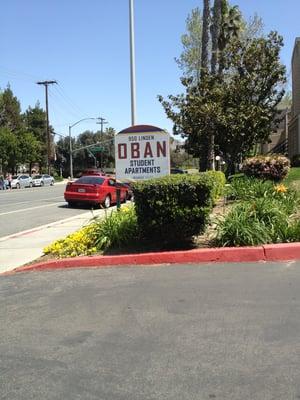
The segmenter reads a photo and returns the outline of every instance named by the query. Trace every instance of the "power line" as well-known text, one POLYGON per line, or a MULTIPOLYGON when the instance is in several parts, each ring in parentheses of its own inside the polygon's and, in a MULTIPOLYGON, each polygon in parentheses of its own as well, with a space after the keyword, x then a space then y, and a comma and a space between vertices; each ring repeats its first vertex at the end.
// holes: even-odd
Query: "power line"
POLYGON ((71 105, 76 112, 77 114, 78 112, 83 115, 84 115, 87 113, 79 107, 67 94, 65 90, 64 89, 61 84, 58 84, 58 86, 54 88, 57 90, 57 91, 65 101, 71 105))
MULTIPOLYGON (((56 103, 59 103, 61 109, 62 108, 64 110, 66 114, 71 115, 72 115, 72 117, 78 118, 78 112, 74 111, 76 110, 70 108, 66 103, 62 101, 62 99, 57 93, 50 89, 49 90, 49 95, 54 98, 56 103)), ((63 113, 62 114, 63 116, 63 113)))
POLYGON ((6 76, 11 76, 11 78, 31 82, 35 82, 40 79, 39 78, 26 72, 10 69, 2 65, 0 65, 0 69, 3 71, 5 71, 4 74, 8 75, 6 76))

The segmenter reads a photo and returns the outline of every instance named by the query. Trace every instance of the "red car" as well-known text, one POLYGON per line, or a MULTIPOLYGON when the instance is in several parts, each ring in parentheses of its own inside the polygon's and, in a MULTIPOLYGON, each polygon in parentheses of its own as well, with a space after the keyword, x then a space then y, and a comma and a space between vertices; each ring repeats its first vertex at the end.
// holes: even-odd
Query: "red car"
POLYGON ((66 187, 64 194, 64 197, 69 206, 75 205, 77 203, 84 203, 96 205, 102 205, 106 208, 110 207, 110 205, 117 202, 117 189, 120 189, 120 201, 125 202, 130 197, 128 189, 123 185, 119 183, 112 177, 91 175, 87 176, 83 176, 73 182, 69 182, 66 187))

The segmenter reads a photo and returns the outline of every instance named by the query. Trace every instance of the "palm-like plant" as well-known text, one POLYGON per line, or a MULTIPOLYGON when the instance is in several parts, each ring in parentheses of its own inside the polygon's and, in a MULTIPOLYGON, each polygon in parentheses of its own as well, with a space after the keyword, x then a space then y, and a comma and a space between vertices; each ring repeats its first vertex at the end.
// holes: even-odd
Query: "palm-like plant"
POLYGON ((238 37, 242 27, 242 18, 241 13, 238 6, 229 6, 224 0, 222 10, 222 20, 220 32, 218 40, 218 47, 220 51, 223 51, 226 46, 233 37, 238 37))

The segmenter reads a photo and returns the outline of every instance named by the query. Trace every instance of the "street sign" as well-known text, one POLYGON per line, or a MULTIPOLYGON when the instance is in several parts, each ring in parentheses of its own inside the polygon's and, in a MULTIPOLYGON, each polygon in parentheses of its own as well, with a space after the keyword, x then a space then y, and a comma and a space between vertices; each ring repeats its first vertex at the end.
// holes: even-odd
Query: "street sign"
POLYGON ((98 153, 103 151, 103 148, 98 146, 96 146, 88 149, 94 154, 98 153))
POLYGON ((122 131, 115 136, 115 149, 116 179, 125 179, 142 180, 164 176, 170 174, 169 134, 164 130, 154 126, 144 125, 136 125, 122 131))

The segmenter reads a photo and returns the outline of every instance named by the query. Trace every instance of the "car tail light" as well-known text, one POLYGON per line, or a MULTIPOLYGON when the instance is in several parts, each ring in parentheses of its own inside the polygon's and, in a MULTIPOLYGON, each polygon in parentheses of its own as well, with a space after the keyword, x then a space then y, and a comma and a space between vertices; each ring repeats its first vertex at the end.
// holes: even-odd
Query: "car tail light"
POLYGON ((99 192, 98 191, 98 185, 92 185, 89 187, 89 191, 93 193, 99 192))

